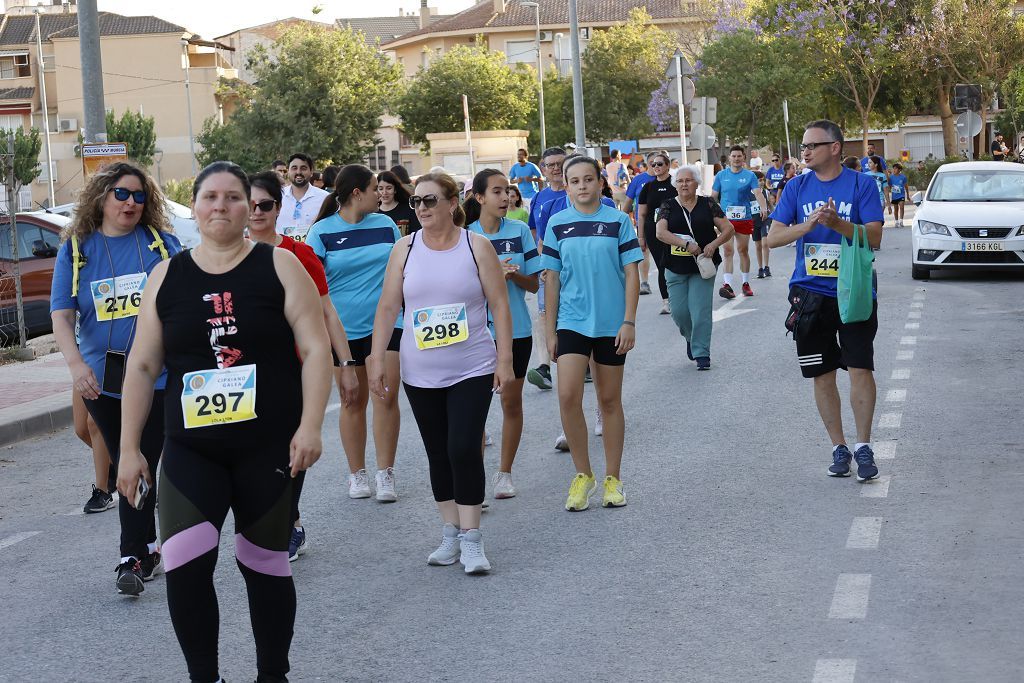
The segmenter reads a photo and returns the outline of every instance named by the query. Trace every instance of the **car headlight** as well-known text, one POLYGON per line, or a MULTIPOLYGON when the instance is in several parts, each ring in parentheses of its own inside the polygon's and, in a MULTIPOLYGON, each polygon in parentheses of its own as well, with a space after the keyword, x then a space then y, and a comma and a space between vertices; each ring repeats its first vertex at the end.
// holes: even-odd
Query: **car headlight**
POLYGON ((918 220, 918 230, 921 235, 935 234, 939 235, 952 236, 949 230, 946 226, 928 221, 922 220, 918 220))

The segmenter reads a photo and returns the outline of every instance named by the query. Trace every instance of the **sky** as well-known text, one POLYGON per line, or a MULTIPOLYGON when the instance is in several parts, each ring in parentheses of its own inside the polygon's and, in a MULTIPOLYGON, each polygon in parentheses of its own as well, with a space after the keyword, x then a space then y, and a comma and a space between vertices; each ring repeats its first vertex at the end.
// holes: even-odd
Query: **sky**
MULTIPOLYGON (((153 15, 180 25, 208 39, 229 33, 235 30, 293 16, 331 23, 338 18, 398 15, 400 9, 418 12, 420 0, 376 0, 369 2, 358 0, 293 0, 282 2, 278 0, 176 0, 172 2, 148 0, 98 0, 98 10, 127 15, 153 15), (322 6, 322 11, 315 15, 313 9, 322 6)), ((430 0, 429 5, 437 8, 440 14, 452 14, 472 6, 474 0, 430 0)))

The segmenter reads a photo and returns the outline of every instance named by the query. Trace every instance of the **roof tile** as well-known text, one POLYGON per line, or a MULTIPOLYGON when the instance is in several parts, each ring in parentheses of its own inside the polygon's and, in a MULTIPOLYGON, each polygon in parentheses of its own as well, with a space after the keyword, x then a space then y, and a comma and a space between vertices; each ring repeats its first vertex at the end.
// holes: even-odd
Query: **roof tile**
POLYGON ((30 99, 34 96, 35 88, 33 87, 19 87, 17 88, 6 88, 0 89, 0 100, 25 100, 30 99))
MULTIPOLYGON (((183 27, 153 16, 126 16, 105 12, 99 12, 99 28, 101 36, 117 36, 174 33, 188 33, 188 30, 183 27)), ((61 30, 48 34, 48 38, 78 38, 78 24, 77 19, 71 25, 61 30)), ((0 37, 0 44, 2 44, 2 37, 0 37)))

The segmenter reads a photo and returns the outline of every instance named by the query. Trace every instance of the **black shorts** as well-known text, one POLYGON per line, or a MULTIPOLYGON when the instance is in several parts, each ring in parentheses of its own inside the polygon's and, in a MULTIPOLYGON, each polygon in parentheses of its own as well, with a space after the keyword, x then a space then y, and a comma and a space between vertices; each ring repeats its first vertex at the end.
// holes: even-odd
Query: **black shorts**
POLYGON ((562 355, 571 354, 577 354, 593 358, 596 363, 608 366, 621 366, 625 364, 626 354, 620 355, 616 353, 615 337, 605 337, 591 338, 570 330, 561 329, 557 331, 556 352, 556 358, 562 355))
POLYGON ((901 199, 891 199, 891 204, 895 205, 899 205, 904 203, 906 199, 903 198, 899 198, 901 199))
POLYGON ((876 299, 870 319, 861 322, 845 324, 841 322, 837 298, 823 297, 811 323, 805 332, 798 337, 796 342, 798 359, 804 378, 814 378, 841 368, 845 370, 852 368, 874 370, 873 345, 878 326, 876 299))
POLYGON ((532 337, 517 338, 512 340, 513 369, 515 379, 521 379, 525 378, 529 368, 529 364, 532 353, 533 343, 533 338, 532 337))
POLYGON ((758 218, 753 219, 754 229, 752 237, 755 242, 761 241, 768 233, 771 221, 758 218))
MULTIPOLYGON (((372 334, 358 339, 349 339, 348 343, 355 365, 360 366, 365 365, 366 358, 370 355, 372 348, 372 334)), ((391 338, 387 347, 387 351, 399 352, 400 348, 400 344, 403 331, 401 328, 395 328, 391 338)), ((338 365, 338 360, 335 356, 335 365, 338 365)))

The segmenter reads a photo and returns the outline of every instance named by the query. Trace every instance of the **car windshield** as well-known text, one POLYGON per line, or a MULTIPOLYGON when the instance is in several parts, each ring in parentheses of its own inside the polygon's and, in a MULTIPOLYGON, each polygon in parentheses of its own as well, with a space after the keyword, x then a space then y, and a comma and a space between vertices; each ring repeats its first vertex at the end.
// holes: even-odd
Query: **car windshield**
POLYGON ((927 199, 931 201, 982 202, 1013 202, 1024 201, 1024 172, 993 170, 978 170, 974 171, 959 171, 941 172, 936 175, 929 189, 927 199))

